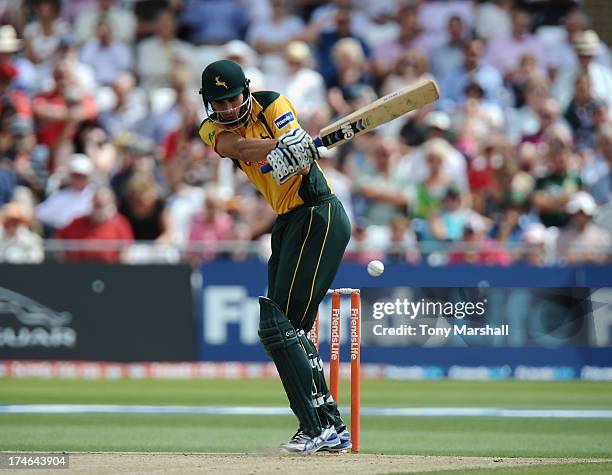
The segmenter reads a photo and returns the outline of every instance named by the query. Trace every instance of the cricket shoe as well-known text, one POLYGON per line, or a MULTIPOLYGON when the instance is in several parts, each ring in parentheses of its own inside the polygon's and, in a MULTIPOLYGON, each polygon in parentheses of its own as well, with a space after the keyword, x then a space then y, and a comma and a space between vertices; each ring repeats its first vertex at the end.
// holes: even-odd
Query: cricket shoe
POLYGON ((326 447, 320 450, 332 452, 346 452, 352 448, 352 442, 350 432, 345 427, 338 435, 340 440, 340 444, 332 447, 326 447))
POLYGON ((334 427, 323 428, 321 432, 318 436, 311 438, 300 430, 298 430, 292 439, 287 443, 281 444, 281 448, 286 451, 297 454, 306 455, 313 454, 322 449, 336 446, 340 444, 340 439, 334 427))

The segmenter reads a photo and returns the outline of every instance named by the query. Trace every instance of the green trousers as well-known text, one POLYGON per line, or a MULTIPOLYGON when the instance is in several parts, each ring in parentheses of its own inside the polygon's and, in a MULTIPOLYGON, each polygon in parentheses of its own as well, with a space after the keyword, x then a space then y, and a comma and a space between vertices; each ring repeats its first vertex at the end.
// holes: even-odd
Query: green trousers
POLYGON ((321 361, 315 347, 305 336, 313 326, 319 306, 335 277, 351 234, 351 226, 343 206, 337 198, 332 195, 313 206, 303 206, 278 217, 272 231, 272 252, 268 268, 268 297, 278 305, 301 336, 300 343, 312 368, 312 395, 313 404, 317 409, 322 425, 333 425, 341 430, 344 426, 335 403, 332 398, 326 385, 321 361))

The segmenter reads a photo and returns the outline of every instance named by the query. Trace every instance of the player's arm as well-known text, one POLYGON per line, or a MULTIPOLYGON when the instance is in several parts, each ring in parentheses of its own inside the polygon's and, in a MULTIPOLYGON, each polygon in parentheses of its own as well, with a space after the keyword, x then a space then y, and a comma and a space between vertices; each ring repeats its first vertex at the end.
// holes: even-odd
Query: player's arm
POLYGON ((267 156, 277 145, 277 139, 245 138, 230 132, 221 132, 217 138, 216 143, 216 150, 219 155, 235 159, 246 162, 257 162, 265 160, 267 156))

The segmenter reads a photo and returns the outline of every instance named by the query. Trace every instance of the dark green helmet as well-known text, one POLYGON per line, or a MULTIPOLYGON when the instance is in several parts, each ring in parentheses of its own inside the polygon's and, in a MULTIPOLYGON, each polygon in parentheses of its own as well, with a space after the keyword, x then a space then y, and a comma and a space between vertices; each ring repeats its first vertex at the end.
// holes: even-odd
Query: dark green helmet
POLYGON ((204 70, 202 74, 202 88, 199 90, 205 102, 225 100, 234 97, 248 89, 248 82, 242 69, 236 62, 229 60, 219 60, 208 65, 204 70))

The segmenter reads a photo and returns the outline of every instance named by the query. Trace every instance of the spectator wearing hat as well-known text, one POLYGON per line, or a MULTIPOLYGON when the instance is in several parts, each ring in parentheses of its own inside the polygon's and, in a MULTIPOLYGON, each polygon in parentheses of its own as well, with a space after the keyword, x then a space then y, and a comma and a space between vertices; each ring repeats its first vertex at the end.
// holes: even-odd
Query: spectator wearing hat
POLYGON ((7 63, 11 64, 17 71, 17 75, 12 79, 15 87, 28 93, 33 92, 38 86, 36 68, 25 56, 17 54, 22 46, 22 40, 18 39, 15 29, 12 25, 7 24, 0 26, 0 65, 7 63))
POLYGON ((108 27, 113 33, 113 38, 124 44, 130 44, 133 40, 136 29, 136 20, 134 15, 131 11, 118 7, 116 0, 96 0, 97 5, 78 15, 76 19, 74 30, 76 40, 79 44, 83 44, 95 35, 99 35, 99 26, 101 22, 107 23, 108 27))
POLYGON ((75 154, 70 157, 67 167, 68 175, 68 182, 66 186, 54 192, 44 201, 37 206, 36 213, 39 221, 52 230, 60 229, 68 224, 77 217, 87 214, 91 211, 92 199, 94 189, 91 181, 94 167, 91 161, 85 154, 75 154))
MULTIPOLYGON (((92 195, 92 203, 90 212, 86 215, 75 218, 66 226, 58 230, 56 235, 57 239, 73 241, 81 240, 86 241, 120 241, 127 245, 134 240, 132 229, 126 218, 117 212, 116 200, 113 191, 108 187, 98 187, 92 195)), ((68 251, 63 254, 66 259, 72 261, 98 261, 111 263, 119 261, 120 253, 118 249, 109 249, 107 250, 94 250, 68 251)))
POLYGON ((18 59, 11 56, 18 51, 21 45, 21 40, 17 39, 15 29, 10 25, 2 25, 0 28, 0 99, 0 111, 6 107, 12 108, 19 116, 29 118, 32 116, 31 105, 28 95, 23 91, 18 88, 18 77, 20 73, 17 63, 18 59))
POLYGON ((491 39, 488 45, 484 60, 488 64, 496 68, 504 77, 504 79, 512 81, 518 70, 520 65, 521 58, 527 55, 533 56, 540 70, 545 72, 546 64, 546 59, 544 50, 541 43, 535 36, 530 33, 531 25, 531 18, 527 11, 517 8, 512 11, 512 31, 511 35, 491 39))
POLYGON ((552 90, 562 106, 567 106, 572 98, 576 77, 582 73, 588 75, 591 85, 591 91, 593 98, 604 102, 610 107, 612 104, 612 71, 609 67, 596 61, 596 58, 600 50, 600 39, 596 32, 592 30, 586 30, 576 35, 573 43, 578 59, 578 63, 576 69, 570 69, 558 75, 552 90))
POLYGON ((557 242, 557 254, 562 261, 568 264, 583 264, 587 263, 598 264, 609 262, 612 242, 609 232, 599 227, 592 222, 597 210, 597 205, 590 193, 579 191, 572 195, 564 208, 571 218, 567 226, 562 229, 557 242))
POLYGON ((326 94, 325 83, 320 73, 313 69, 313 60, 309 46, 301 41, 292 41, 285 47, 284 56, 287 66, 287 71, 283 76, 277 78, 277 85, 273 89, 288 97, 294 106, 300 113, 300 122, 308 124, 312 115, 326 103, 326 94))
POLYGON ((44 258, 43 246, 40 236, 30 230, 29 225, 30 219, 24 211, 22 205, 16 200, 5 205, 0 211, 0 262, 15 264, 36 264, 42 262, 44 258))
POLYGON ((101 19, 96 28, 95 36, 89 38, 82 47, 80 53, 80 58, 83 63, 89 65, 93 70, 95 80, 98 85, 109 85, 113 83, 117 77, 123 73, 129 73, 133 68, 133 59, 131 49, 125 44, 114 39, 110 21, 106 19, 101 19))
POLYGON ((612 202, 612 124, 607 124, 598 134, 596 154, 584 167, 582 176, 586 187, 598 204, 603 205, 612 202))
POLYGON ((510 36, 512 30, 511 11, 514 0, 492 0, 494 1, 480 3, 477 5, 475 15, 475 29, 477 36, 485 41, 498 37, 505 37, 510 36))
POLYGON ((502 76, 494 67, 482 62, 482 58, 484 47, 484 43, 479 39, 473 39, 466 42, 464 52, 464 60, 462 64, 451 71, 439 75, 440 90, 442 95, 441 106, 444 110, 450 110, 464 101, 466 87, 473 82, 477 83, 484 91, 484 98, 487 102, 502 105, 504 98, 504 89, 502 76))
POLYGON ((268 88, 266 78, 262 72, 257 66, 259 59, 259 54, 243 41, 236 39, 226 43, 223 50, 225 58, 233 61, 239 64, 242 68, 246 76, 250 81, 249 85, 251 90, 255 91, 260 90, 264 90, 268 88))

